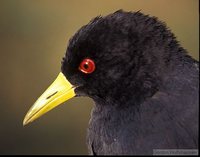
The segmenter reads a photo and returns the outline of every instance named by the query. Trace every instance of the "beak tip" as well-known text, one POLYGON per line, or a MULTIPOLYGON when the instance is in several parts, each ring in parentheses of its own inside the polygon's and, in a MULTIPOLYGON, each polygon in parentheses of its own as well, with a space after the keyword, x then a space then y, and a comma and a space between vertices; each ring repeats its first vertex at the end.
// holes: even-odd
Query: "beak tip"
POLYGON ((24 118, 23 122, 23 126, 27 125, 27 124, 31 122, 26 119, 28 118, 24 118))
POLYGON ((23 126, 24 126, 28 123, 26 121, 23 121, 23 126))

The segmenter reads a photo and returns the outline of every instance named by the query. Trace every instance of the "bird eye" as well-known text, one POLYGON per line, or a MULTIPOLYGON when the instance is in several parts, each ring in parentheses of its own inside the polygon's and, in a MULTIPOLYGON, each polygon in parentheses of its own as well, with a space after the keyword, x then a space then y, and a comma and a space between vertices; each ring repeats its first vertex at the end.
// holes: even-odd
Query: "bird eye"
POLYGON ((95 69, 95 65, 94 61, 88 58, 85 59, 80 63, 79 68, 80 71, 86 74, 88 74, 92 73, 95 69))

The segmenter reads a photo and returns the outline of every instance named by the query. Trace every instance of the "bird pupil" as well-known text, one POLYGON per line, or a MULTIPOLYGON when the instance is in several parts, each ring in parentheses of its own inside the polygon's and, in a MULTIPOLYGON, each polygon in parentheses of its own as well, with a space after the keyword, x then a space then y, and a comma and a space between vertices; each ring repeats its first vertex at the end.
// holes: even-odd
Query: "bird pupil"
POLYGON ((89 67, 87 63, 86 63, 83 65, 85 69, 89 69, 87 68, 89 67))

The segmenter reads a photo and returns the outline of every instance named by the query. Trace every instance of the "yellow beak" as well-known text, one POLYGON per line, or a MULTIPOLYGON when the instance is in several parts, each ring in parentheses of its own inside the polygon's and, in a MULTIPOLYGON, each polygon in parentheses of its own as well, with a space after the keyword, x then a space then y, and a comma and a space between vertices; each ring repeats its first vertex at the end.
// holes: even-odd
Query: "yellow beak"
POLYGON ((23 125, 25 125, 33 121, 60 104, 75 96, 74 88, 61 72, 60 72, 56 79, 38 99, 35 103, 30 109, 26 115, 23 122, 23 125))

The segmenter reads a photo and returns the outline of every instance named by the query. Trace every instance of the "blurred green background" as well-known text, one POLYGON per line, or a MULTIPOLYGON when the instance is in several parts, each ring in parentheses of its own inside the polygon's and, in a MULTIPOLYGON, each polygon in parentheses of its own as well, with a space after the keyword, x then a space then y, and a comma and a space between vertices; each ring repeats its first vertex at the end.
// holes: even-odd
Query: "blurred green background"
POLYGON ((0 0, 0 68, 1 72, 0 80, 1 89, 0 98, 0 154, 87 154, 86 139, 86 131, 92 106, 92 100, 88 98, 75 98, 67 102, 46 114, 39 119, 27 126, 23 127, 22 122, 25 115, 28 110, 37 99, 56 77, 60 71, 61 59, 64 55, 69 38, 83 25, 88 23, 90 19, 98 15, 106 15, 119 9, 123 9, 127 11, 136 11, 141 10, 143 13, 158 17, 160 20, 165 21, 177 37, 181 44, 195 59, 199 60, 199 7, 198 0, 0 0))

